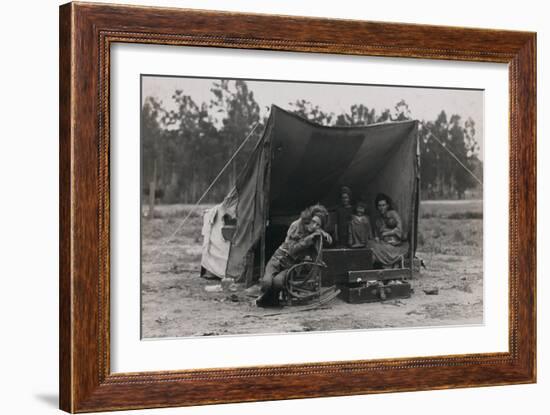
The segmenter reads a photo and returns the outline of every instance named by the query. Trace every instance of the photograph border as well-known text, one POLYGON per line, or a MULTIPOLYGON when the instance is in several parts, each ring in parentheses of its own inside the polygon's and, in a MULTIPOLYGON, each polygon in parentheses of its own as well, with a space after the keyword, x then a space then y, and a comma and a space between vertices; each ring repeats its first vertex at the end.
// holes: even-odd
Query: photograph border
POLYGON ((420 25, 162 8, 79 3, 69 3, 60 7, 60 367, 60 408, 69 412, 84 412, 329 396, 527 383, 536 382, 536 33, 526 32, 420 25), (262 50, 503 63, 509 66, 509 152, 510 174, 509 205, 509 351, 505 353, 487 353, 426 357, 330 362, 131 373, 110 373, 110 131, 110 46, 114 43, 130 43, 262 50))

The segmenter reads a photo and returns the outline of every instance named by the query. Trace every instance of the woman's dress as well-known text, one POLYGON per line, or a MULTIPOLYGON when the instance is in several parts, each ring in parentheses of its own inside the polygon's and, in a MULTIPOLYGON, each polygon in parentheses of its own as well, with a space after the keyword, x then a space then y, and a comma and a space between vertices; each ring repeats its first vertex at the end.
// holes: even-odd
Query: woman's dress
POLYGON ((389 210, 383 215, 379 215, 375 222, 374 230, 375 236, 378 240, 374 239, 369 241, 368 246, 372 251, 375 262, 381 263, 385 267, 390 267, 399 262, 408 251, 408 243, 404 238, 401 219, 398 213, 394 210, 389 210), (386 231, 391 231, 391 235, 383 235, 386 231))
POLYGON ((256 301, 257 306, 274 306, 279 304, 279 296, 286 273, 292 266, 301 262, 307 257, 316 259, 319 253, 315 240, 308 236, 310 235, 301 219, 298 219, 291 224, 288 230, 285 240, 274 253, 266 265, 264 274, 260 281, 260 285, 262 293, 256 301))

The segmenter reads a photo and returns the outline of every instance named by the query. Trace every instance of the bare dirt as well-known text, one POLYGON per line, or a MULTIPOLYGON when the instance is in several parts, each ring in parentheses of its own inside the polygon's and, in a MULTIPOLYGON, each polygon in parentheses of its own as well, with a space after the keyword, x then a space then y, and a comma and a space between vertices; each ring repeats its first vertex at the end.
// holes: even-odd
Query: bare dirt
POLYGON ((422 202, 419 219, 418 256, 424 260, 426 267, 410 281, 414 291, 411 298, 364 304, 349 304, 337 298, 329 304, 316 309, 296 311, 289 307, 278 309, 260 309, 253 304, 258 292, 257 286, 247 289, 241 284, 226 286, 220 291, 220 281, 200 278, 201 236, 202 217, 200 208, 173 237, 190 207, 182 205, 157 207, 155 218, 142 220, 142 336, 146 338, 274 333, 383 328, 481 324, 483 320, 482 201, 422 202), (429 296, 425 291, 438 293, 429 296))

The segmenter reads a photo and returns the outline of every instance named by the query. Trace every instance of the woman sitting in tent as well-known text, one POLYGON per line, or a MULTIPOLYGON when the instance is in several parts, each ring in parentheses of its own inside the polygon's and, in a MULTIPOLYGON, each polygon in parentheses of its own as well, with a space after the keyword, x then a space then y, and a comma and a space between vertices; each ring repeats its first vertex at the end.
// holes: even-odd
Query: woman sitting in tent
POLYGON ((315 259, 318 254, 316 241, 321 237, 325 239, 328 244, 332 243, 332 237, 322 229, 327 224, 328 218, 328 212, 324 206, 320 205, 314 205, 301 212, 300 217, 290 225, 285 240, 275 252, 267 264, 265 270, 264 275, 260 282, 262 293, 256 301, 256 305, 260 307, 267 307, 279 305, 279 296, 283 286, 287 270, 294 265, 302 262, 308 258, 315 259))
POLYGON ((383 193, 379 193, 375 199, 375 206, 378 213, 378 216, 374 222, 374 240, 369 241, 368 246, 372 251, 375 262, 385 268, 389 268, 401 260, 408 250, 407 244, 404 238, 401 219, 397 211, 393 208, 391 198, 383 193))

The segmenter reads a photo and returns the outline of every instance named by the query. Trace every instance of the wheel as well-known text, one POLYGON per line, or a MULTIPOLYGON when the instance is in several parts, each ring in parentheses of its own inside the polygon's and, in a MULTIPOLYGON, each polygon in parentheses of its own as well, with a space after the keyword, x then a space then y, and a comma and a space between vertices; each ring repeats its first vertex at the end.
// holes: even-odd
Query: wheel
POLYGON ((304 262, 293 266, 288 270, 284 287, 288 301, 308 301, 319 297, 321 282, 321 269, 323 265, 312 262, 304 262))

